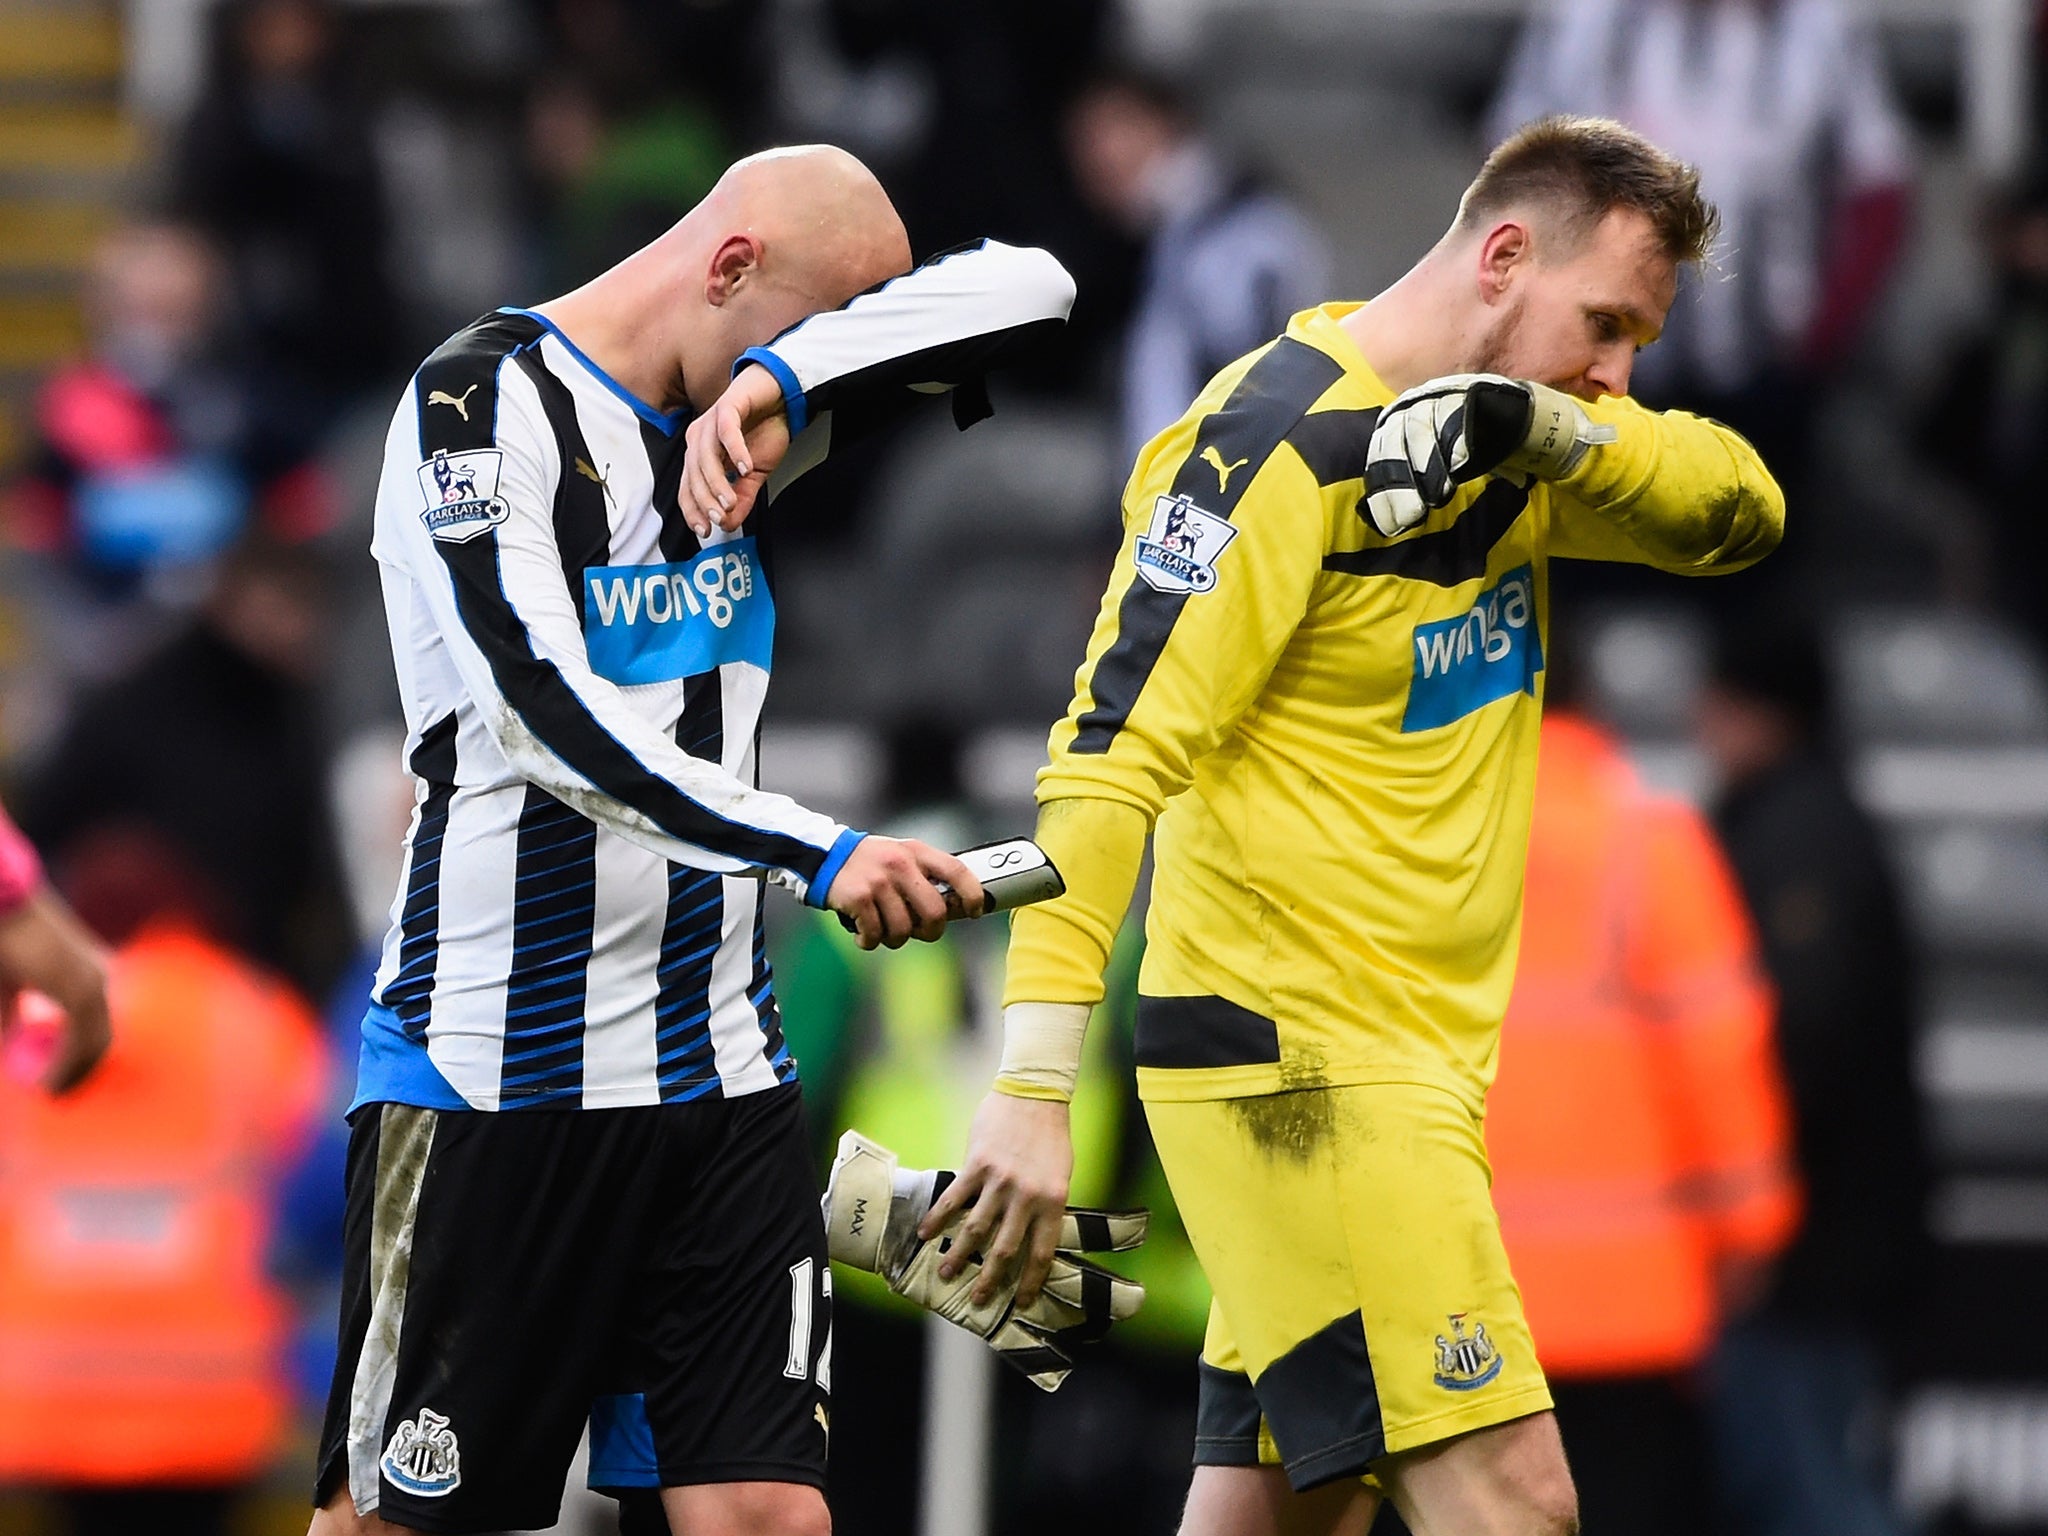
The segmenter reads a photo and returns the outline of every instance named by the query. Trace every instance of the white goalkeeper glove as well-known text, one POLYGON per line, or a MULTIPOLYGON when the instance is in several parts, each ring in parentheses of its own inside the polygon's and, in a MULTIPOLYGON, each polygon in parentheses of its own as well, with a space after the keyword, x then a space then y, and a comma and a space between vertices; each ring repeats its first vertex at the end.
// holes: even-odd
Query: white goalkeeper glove
POLYGON ((1056 1390, 1071 1369, 1070 1346, 1102 1338, 1112 1323, 1133 1316, 1143 1299, 1143 1287, 1088 1260, 1083 1253, 1126 1251, 1145 1240, 1149 1211, 1068 1208, 1063 1216, 1057 1252, 1040 1294, 1029 1307, 1017 1308, 1014 1282, 983 1305, 971 1299, 982 1267, 977 1255, 950 1281, 940 1279, 939 1265, 961 1223, 956 1219, 937 1240, 921 1241, 916 1230, 931 1205, 956 1176, 948 1170, 899 1170, 895 1154, 851 1130, 842 1135, 824 1199, 830 1258, 880 1275, 894 1292, 985 1339, 998 1355, 1046 1392, 1056 1390))
POLYGON ((1594 424, 1576 399, 1548 386, 1489 374, 1464 374, 1439 377, 1404 393, 1382 409, 1368 445, 1365 511, 1378 532, 1389 537, 1419 524, 1433 511, 1449 504, 1462 484, 1501 471, 1549 480, 1571 473, 1591 446, 1616 441, 1614 428, 1594 424))

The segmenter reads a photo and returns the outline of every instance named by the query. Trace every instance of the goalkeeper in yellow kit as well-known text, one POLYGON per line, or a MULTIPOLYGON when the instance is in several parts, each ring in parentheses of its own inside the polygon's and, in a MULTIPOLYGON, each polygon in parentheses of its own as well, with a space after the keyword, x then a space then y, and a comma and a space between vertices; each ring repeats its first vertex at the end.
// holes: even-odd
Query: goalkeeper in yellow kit
POLYGON ((1007 968, 1004 1069, 978 1115, 965 1164, 924 1224, 928 1236, 964 1211, 946 1268, 983 1251, 986 1295, 1018 1276, 1027 1301, 1046 1270, 1071 1167, 1066 1109, 1088 1014, 1150 833, 1156 860, 1135 1045, 1140 1092, 1177 1203, 1215 1294, 1204 1358, 1188 1536, 1363 1532, 1386 1496, 1420 1536, 1575 1531, 1575 1497, 1489 1197, 1481 1118, 1514 969, 1543 685, 1549 561, 1555 556, 1638 562, 1683 575, 1732 571, 1763 557, 1782 534, 1782 495, 1750 446, 1724 427, 1626 399, 1634 354, 1662 328, 1681 264, 1701 260, 1718 223, 1691 170, 1611 121, 1552 118, 1495 149, 1438 246, 1370 304, 1331 304, 1296 315, 1283 336, 1229 367, 1140 455, 1124 497, 1126 538, 1065 720, 1038 781, 1039 839, 1068 877, 1066 897, 1015 915, 1007 968))

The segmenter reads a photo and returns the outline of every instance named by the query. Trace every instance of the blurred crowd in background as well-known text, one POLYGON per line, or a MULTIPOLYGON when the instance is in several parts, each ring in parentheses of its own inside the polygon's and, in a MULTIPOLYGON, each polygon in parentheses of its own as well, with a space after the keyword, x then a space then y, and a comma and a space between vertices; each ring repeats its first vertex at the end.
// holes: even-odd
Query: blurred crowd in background
MULTIPOLYGON (((1131 455, 1220 368, 1326 297, 1370 297, 1432 241, 1494 138, 1554 110, 1619 115, 1701 168, 1727 232, 1637 375, 1648 403, 1713 413, 1753 437, 1789 491, 1790 536, 1756 572, 1695 588, 1631 570, 1561 567, 1524 963, 1492 1127, 1500 1203, 1594 1531, 1773 1535, 2048 1528, 2048 987, 2048 124, 2018 101, 2010 164, 1972 157, 1972 61, 2002 15, 2026 77, 2048 41, 2048 8, 1805 0, 1585 0, 1530 6, 913 0, 223 0, 215 5, 0 0, 0 779, 59 889, 115 953, 116 1045, 101 1078, 55 1109, 0 1075, 0 1486, 0 1532, 302 1530, 309 1433, 331 1364, 343 1128, 359 1022, 412 805, 367 528, 384 423, 417 359, 475 313, 573 288, 672 223, 745 151, 822 138, 862 153, 890 186, 920 256, 980 235, 1050 247, 1080 283, 1066 335, 996 386, 997 417, 963 436, 936 418, 836 459, 775 505, 771 539, 780 626, 766 781, 855 822, 955 846, 1028 828, 1031 769, 1069 690, 1118 535, 1117 494, 1131 455)), ((1206 1289, 1171 1212, 1130 1086, 1127 1012, 1143 930, 1131 925, 1076 1106, 1077 1201, 1152 1205, 1145 1312, 1050 1400, 1008 1379, 984 1389, 987 1530, 1168 1531, 1184 1488, 1206 1289)), ((821 1152, 851 1123, 918 1166, 955 1158, 994 1059, 1002 932, 992 923, 892 955, 860 956, 833 922, 785 905, 771 947, 821 1152)), ((848 1283, 839 1293, 834 1460, 878 1472, 834 1489, 840 1531, 977 1530, 922 1505, 945 1491, 921 1320, 848 1283)))

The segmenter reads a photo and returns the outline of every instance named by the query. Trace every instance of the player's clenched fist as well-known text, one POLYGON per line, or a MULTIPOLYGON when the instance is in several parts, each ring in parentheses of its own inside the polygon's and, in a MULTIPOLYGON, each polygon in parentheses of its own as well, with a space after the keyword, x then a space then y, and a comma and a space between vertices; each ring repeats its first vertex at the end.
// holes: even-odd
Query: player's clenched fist
POLYGON ((950 919, 976 917, 983 913, 985 898, 981 884, 960 859, 921 842, 868 835, 857 844, 827 890, 825 905, 852 922, 861 948, 898 948, 911 938, 927 941, 938 939, 950 919))
POLYGON ((1484 475, 1504 471, 1549 480, 1569 474, 1593 445, 1615 441, 1614 429, 1594 424, 1575 398, 1544 385, 1486 373, 1442 376, 1403 393, 1382 410, 1369 442, 1365 480, 1367 517, 1381 534, 1391 536, 1421 523, 1430 512, 1450 504, 1460 486, 1484 475))
POLYGON ((736 529, 745 521, 766 481, 780 463, 791 439, 781 386, 764 367, 752 363, 739 372, 716 402, 685 428, 685 462, 678 489, 679 509, 700 541, 715 528, 736 529))

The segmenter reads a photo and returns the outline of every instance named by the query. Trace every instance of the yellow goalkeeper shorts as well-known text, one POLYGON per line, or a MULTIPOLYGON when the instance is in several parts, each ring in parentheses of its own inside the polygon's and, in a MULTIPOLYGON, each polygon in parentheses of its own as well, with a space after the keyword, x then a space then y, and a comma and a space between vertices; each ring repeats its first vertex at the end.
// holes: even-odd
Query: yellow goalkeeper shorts
POLYGON ((1145 1111, 1173 1196, 1214 1294, 1202 1360, 1196 1464, 1282 1466, 1296 1491, 1368 1472, 1378 1459, 1551 1407, 1493 1211, 1481 1124, 1452 1094, 1416 1084, 1368 1084, 1208 1101, 1148 1101, 1145 1111))

